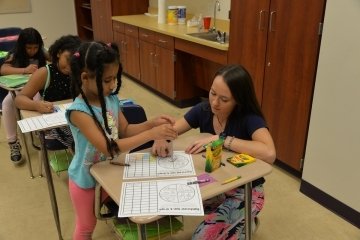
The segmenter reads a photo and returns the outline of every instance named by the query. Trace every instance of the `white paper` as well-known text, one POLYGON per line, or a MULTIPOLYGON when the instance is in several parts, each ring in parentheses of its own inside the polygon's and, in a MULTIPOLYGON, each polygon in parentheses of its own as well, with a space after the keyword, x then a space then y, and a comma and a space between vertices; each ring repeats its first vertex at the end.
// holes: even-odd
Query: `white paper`
POLYGON ((143 181, 135 182, 123 182, 120 198, 118 217, 142 216, 151 215, 180 215, 203 216, 204 214, 202 200, 199 185, 195 184, 188 185, 187 183, 192 182, 197 180, 196 176, 191 178, 170 179, 164 180, 143 181))
POLYGON ((127 154, 125 159, 125 163, 129 164, 130 166, 124 168, 124 179, 154 178, 161 177, 191 176, 196 175, 196 174, 191 155, 187 154, 183 151, 173 151, 173 159, 169 157, 162 158, 148 153, 133 153, 127 154))
POLYGON ((18 124, 22 133, 24 133, 41 130, 45 130, 51 128, 60 127, 66 125, 67 123, 65 116, 65 112, 67 108, 72 104, 68 103, 66 104, 54 105, 54 109, 55 111, 54 113, 44 114, 34 117, 24 119, 17 121, 18 124))

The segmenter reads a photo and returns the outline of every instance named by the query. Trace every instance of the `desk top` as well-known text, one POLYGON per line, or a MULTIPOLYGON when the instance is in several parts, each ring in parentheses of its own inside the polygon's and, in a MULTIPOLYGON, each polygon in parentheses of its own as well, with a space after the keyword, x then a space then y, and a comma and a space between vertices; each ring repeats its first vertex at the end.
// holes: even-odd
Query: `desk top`
MULTIPOLYGON (((272 169, 271 165, 261 160, 258 160, 253 163, 238 168, 230 164, 223 161, 226 165, 208 174, 217 181, 205 185, 200 188, 202 199, 205 200, 250 182, 271 173, 272 169), (225 180, 238 175, 242 178, 224 185, 220 184, 225 180)), ((91 173, 96 180, 115 202, 119 203, 120 199, 121 188, 123 180, 123 172, 124 168, 116 165, 109 164, 109 160, 95 164, 90 170, 91 173)), ((195 136, 180 137, 174 141, 174 150, 184 150, 190 142, 206 134, 200 134, 195 136)), ((203 158, 201 154, 192 155, 192 156, 197 176, 205 173, 205 158, 203 158)), ((143 217, 133 217, 134 222, 140 223, 144 224, 159 219, 159 216, 145 216, 143 217)), ((223 151, 223 159, 232 156, 234 153, 227 151, 223 151)), ((124 153, 119 156, 124 161, 126 153, 124 153)), ((141 151, 144 152, 149 151, 149 149, 141 151)))

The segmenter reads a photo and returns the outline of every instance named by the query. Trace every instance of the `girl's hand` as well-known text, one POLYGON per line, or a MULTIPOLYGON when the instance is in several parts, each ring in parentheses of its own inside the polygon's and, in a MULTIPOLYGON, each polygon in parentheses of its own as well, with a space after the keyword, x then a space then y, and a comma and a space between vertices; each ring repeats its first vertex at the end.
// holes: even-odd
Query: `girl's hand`
POLYGON ((158 156, 163 157, 167 157, 169 154, 170 153, 169 144, 166 140, 155 140, 153 145, 152 148, 152 154, 158 156))
POLYGON ((36 111, 37 111, 41 113, 50 113, 54 112, 53 102, 52 104, 52 102, 42 101, 37 101, 37 107, 36 111))
POLYGON ((173 139, 177 138, 177 132, 174 127, 170 124, 162 124, 162 125, 155 127, 154 127, 151 129, 150 130, 152 135, 152 139, 155 140, 164 140, 162 139, 169 140, 175 140, 173 139))
POLYGON ((164 124, 169 124, 174 125, 175 123, 176 118, 175 120, 175 118, 167 115, 161 115, 157 117, 151 120, 150 120, 152 127, 156 127, 161 125, 164 124))
POLYGON ((35 72, 38 68, 39 67, 35 64, 29 64, 24 70, 24 74, 31 74, 35 72))
POLYGON ((191 144, 185 149, 185 152, 189 154, 196 154, 201 152, 205 150, 204 146, 209 143, 218 139, 220 137, 217 135, 212 135, 212 136, 201 139, 195 141, 191 144))

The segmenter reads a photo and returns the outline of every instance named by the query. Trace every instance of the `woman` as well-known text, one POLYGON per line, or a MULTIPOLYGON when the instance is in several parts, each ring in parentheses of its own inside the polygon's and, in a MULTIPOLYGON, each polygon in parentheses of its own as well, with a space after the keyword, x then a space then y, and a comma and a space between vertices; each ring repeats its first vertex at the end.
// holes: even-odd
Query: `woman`
MULTIPOLYGON (((246 153, 271 164, 273 163, 276 157, 275 147, 259 105, 257 101, 251 77, 247 71, 241 66, 235 65, 229 65, 223 67, 216 72, 209 94, 209 101, 199 103, 186 113, 184 117, 176 121, 174 126, 180 135, 193 128, 199 128, 201 133, 210 133, 212 135, 193 142, 184 150, 188 153, 195 154, 204 150, 203 146, 217 139, 221 136, 225 137, 224 147, 236 153, 246 153)), ((216 197, 205 201, 204 206, 207 215, 204 221, 198 226, 193 235, 193 239, 244 239, 244 191, 243 187, 239 187, 216 197)), ((265 181, 263 177, 252 182, 252 217, 255 218, 262 208, 264 203, 264 193, 263 184, 265 181)), ((169 154, 169 144, 165 141, 155 141, 153 148, 153 153, 163 157, 169 154)))

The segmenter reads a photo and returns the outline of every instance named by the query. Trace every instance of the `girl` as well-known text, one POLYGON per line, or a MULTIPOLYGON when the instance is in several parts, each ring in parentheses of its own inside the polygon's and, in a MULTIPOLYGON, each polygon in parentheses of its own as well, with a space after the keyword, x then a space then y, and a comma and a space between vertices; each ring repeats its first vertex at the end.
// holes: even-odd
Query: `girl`
MULTIPOLYGON (((70 35, 60 37, 50 46, 49 51, 52 61, 52 63, 45 66, 34 72, 27 83, 15 99, 15 104, 19 109, 34 110, 43 113, 50 113, 54 111, 52 102, 59 101, 71 98, 70 87, 70 57, 80 45, 81 41, 79 37, 70 35), (42 100, 34 100, 33 98, 38 91, 42 97, 42 100)), ((52 129, 46 136, 46 147, 49 149, 60 149, 71 148, 73 144, 73 139, 70 131, 68 127, 64 127, 62 128, 52 129)))
MULTIPOLYGON (((47 58, 47 53, 44 49, 44 44, 40 34, 35 28, 25 28, 20 33, 14 49, 9 52, 4 63, 0 68, 1 75, 20 74, 32 74, 40 67, 45 66, 47 58)), ((2 102, 2 107, 4 119, 4 123, 7 139, 10 149, 10 160, 16 165, 22 164, 23 160, 21 154, 21 146, 17 138, 16 112, 12 95, 9 92, 2 102)))
POLYGON ((163 116, 138 124, 129 124, 120 109, 119 102, 117 95, 121 85, 122 68, 119 61, 119 53, 116 45, 107 45, 98 42, 84 43, 74 55, 71 62, 72 86, 75 101, 65 113, 75 140, 75 154, 68 170, 69 178, 69 189, 76 216, 76 226, 73 236, 74 240, 90 239, 96 224, 96 218, 94 214, 95 184, 94 178, 90 175, 89 168, 97 162, 115 157, 120 151, 125 152, 154 139, 175 139, 177 134, 170 123, 174 121, 169 117, 163 116))
MULTIPOLYGON (((217 139, 221 135, 225 138, 224 147, 236 153, 246 153, 271 164, 274 162, 276 155, 274 144, 265 122, 264 117, 258 104, 250 75, 242 66, 232 65, 228 65, 218 70, 214 78, 209 94, 209 101, 200 103, 187 112, 184 117, 176 121, 175 128, 179 134, 184 133, 192 128, 200 128, 200 132, 206 132, 214 135, 199 140, 192 143, 187 147, 186 152, 193 154, 203 151, 203 146, 208 143, 217 139)), ((193 239, 244 239, 244 191, 243 187, 239 187, 214 198, 204 201, 204 208, 208 214, 203 222, 198 226, 193 235, 193 239)), ((256 223, 258 218, 255 218, 262 208, 264 201, 263 184, 265 180, 261 178, 252 182, 252 215, 256 223)), ((153 148, 153 153, 163 156, 169 155, 169 147, 166 141, 155 141, 153 148)))

